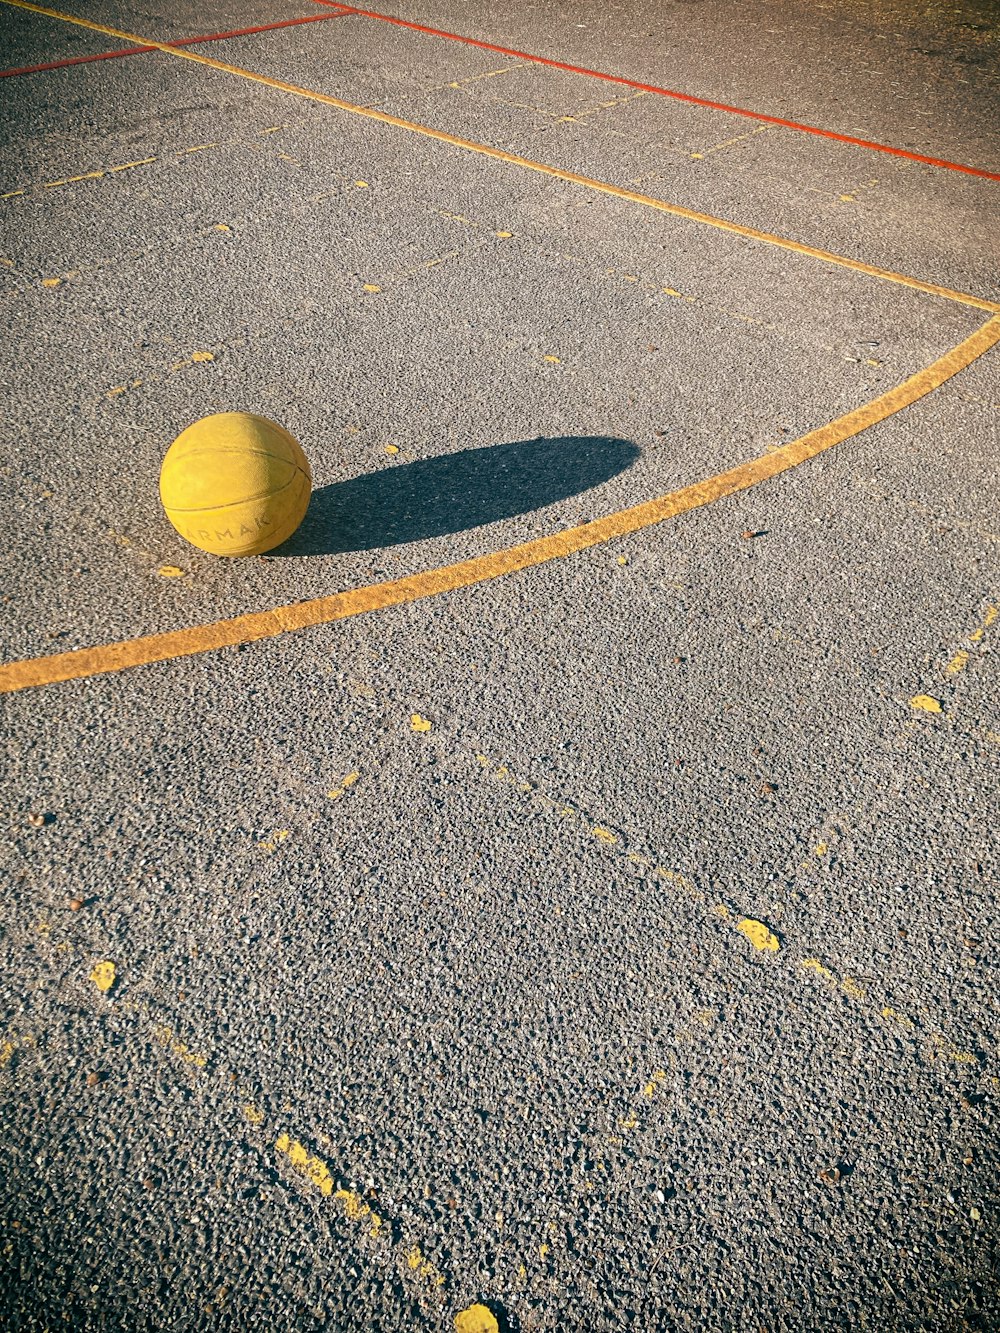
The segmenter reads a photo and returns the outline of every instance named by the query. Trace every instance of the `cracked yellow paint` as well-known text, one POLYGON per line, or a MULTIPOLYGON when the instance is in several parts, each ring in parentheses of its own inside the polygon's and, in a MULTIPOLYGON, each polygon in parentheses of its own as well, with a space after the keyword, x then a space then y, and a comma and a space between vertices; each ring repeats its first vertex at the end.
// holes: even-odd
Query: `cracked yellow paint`
POLYGON ((259 849, 269 854, 274 852, 280 844, 289 837, 289 830, 282 829, 275 832, 270 839, 257 843, 259 849))
POLYGON ((322 1159, 309 1153, 307 1149, 298 1140, 292 1141, 287 1133, 283 1133, 276 1141, 276 1150, 287 1157, 294 1170, 305 1178, 325 1196, 329 1197, 333 1192, 333 1180, 327 1165, 322 1159))
POLYGON ((836 978, 831 970, 820 963, 819 959, 813 958, 808 958, 801 961, 800 965, 802 969, 814 971, 823 978, 830 981, 836 982, 836 978))
POLYGON ((737 923, 736 929, 746 937, 756 950, 777 952, 780 947, 778 937, 761 922, 753 919, 744 918, 737 923))
POLYGON ((109 992, 116 980, 116 967, 113 961, 106 961, 96 964, 90 975, 90 979, 103 994, 109 992))

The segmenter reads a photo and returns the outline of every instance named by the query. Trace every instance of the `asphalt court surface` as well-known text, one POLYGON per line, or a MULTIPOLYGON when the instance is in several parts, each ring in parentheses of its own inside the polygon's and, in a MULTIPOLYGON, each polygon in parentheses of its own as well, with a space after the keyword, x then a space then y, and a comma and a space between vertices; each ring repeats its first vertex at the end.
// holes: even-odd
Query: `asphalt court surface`
MULTIPOLYGON (((998 352, 989 346, 998 283, 995 181, 690 104, 351 13, 183 47, 229 65, 974 298, 980 309, 449 144, 160 51, 69 64, 129 42, 3 4, 3 69, 60 65, 0 79, 7 130, 0 151, 4 323, 2 663, 44 659, 297 604, 484 558, 705 482, 710 503, 627 535, 479 584, 235 647, 5 693, 1 1290, 11 1328, 444 1329, 479 1300, 509 1329, 997 1328, 997 850, 998 352), (220 561, 185 546, 159 510, 155 480, 167 444, 198 416, 236 408, 272 416, 299 438, 314 468, 314 501, 298 535, 267 559, 220 561), (715 499, 712 480, 869 404, 940 361, 940 387, 772 479, 715 499)), ((463 7, 409 3, 384 11, 411 22, 997 173, 996 17, 988 7, 753 5, 736 15, 693 5, 463 7)), ((74 16, 158 42, 317 18, 315 3, 174 5, 81 4, 74 16)))

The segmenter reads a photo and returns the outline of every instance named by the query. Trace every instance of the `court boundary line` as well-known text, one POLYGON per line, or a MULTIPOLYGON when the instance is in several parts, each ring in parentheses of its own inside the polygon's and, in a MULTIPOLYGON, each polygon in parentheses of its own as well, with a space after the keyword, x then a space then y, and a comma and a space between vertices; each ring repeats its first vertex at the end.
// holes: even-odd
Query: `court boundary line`
POLYGON ((373 107, 358 105, 332 95, 309 89, 191 51, 37 5, 33 0, 0 0, 5 4, 110 35, 141 45, 147 45, 176 58, 187 60, 295 96, 326 105, 497 160, 697 223, 753 240, 947 300, 995 314, 1000 312, 1000 303, 958 291, 744 225, 605 182, 410 121, 373 107))
POLYGON ((914 161, 918 163, 1000 182, 1000 174, 982 168, 970 166, 787 119, 743 108, 620 76, 579 66, 439 29, 375 11, 364 10, 348 4, 339 5, 339 0, 311 0, 315 4, 330 5, 337 3, 339 8, 354 15, 391 24, 568 72, 613 83, 687 103, 743 117, 914 161))
POLYGON ((0 665, 0 694, 12 693, 29 688, 82 679, 250 643, 467 588, 566 557, 692 511, 776 477, 894 415, 934 391, 1000 341, 1000 316, 995 316, 931 364, 877 398, 784 446, 715 476, 592 521, 501 550, 401 578, 183 629, 134 638, 114 643, 0 665))
MULTIPOLYGON (((308 15, 244 29, 217 33, 197 35, 172 41, 172 45, 181 46, 213 41, 220 41, 267 32, 304 24, 351 16, 345 9, 335 13, 331 6, 331 12, 317 15, 308 15)), ((39 72, 45 72, 86 63, 132 56, 158 50, 155 45, 142 45, 70 58, 36 65, 0 70, 0 78, 17 77, 39 72)))

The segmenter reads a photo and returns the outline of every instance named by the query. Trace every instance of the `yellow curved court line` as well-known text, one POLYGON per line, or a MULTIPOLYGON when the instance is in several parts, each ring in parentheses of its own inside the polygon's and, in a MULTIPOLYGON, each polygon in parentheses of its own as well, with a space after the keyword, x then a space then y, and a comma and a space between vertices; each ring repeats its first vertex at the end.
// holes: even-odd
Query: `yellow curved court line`
POLYGON ((327 105, 498 160, 679 217, 854 271, 991 313, 1000 313, 999 303, 875 266, 721 218, 702 213, 621 187, 597 180, 409 121, 370 107, 356 105, 330 95, 304 88, 149 38, 49 9, 26 0, 1 0, 6 4, 51 18, 73 24, 224 72, 296 96, 327 105))
POLYGON ((709 479, 593 521, 513 547, 404 578, 182 630, 141 637, 124 642, 16 662, 0 667, 0 693, 92 676, 271 637, 287 632, 332 622, 470 586, 575 553, 692 510, 776 476, 897 413, 927 395, 1000 341, 1000 317, 994 317, 931 365, 869 403, 774 451, 709 479))

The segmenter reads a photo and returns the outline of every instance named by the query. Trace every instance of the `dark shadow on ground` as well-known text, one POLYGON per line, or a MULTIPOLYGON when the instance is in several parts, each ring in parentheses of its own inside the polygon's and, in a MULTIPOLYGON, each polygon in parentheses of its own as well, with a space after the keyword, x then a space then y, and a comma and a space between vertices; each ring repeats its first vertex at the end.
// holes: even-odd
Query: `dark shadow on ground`
POLYGON ((468 450, 407 464, 391 465, 374 473, 326 486, 314 492, 306 517, 298 531, 271 555, 292 556, 330 554, 375 549, 460 532, 547 506, 601 484, 633 464, 641 452, 634 443, 609 437, 540 438, 468 450))

